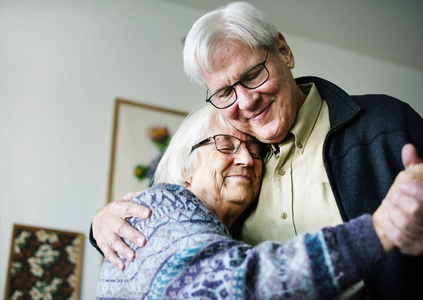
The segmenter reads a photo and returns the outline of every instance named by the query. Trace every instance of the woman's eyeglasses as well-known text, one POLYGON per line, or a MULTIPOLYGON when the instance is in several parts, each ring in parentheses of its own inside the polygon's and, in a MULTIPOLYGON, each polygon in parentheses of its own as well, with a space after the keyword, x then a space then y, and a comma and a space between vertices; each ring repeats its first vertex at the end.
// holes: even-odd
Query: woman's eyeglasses
POLYGON ((227 154, 234 154, 239 150, 241 143, 245 143, 247 148, 249 152, 253 158, 258 158, 258 159, 262 158, 263 154, 265 148, 263 144, 256 140, 243 141, 231 135, 220 134, 205 139, 191 147, 191 152, 197 148, 214 140, 214 143, 217 151, 227 154))

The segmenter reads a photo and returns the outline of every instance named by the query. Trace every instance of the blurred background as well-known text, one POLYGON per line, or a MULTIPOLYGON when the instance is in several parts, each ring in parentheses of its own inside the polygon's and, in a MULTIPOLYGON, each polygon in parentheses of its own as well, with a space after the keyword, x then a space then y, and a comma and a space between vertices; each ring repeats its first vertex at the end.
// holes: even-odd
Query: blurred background
MULTIPOLYGON (((13 224, 22 224, 84 233, 84 242, 80 299, 94 299, 101 257, 88 243, 88 234, 92 217, 106 202, 112 135, 113 112, 115 99, 120 98, 186 111, 204 102, 204 89, 189 81, 183 71, 182 58, 182 42, 194 21, 207 11, 230 1, 188 0, 36 0, 0 0, 0 237, 0 257, 8 262, 13 224)), ((296 77, 308 75, 323 77, 338 85, 351 94, 378 93, 389 94, 410 104, 419 114, 423 116, 423 102, 420 96, 420 87, 423 82, 423 20, 423 2, 415 0, 356 1, 314 0, 291 1, 285 0, 250 0, 270 16, 277 28, 283 33, 295 56, 296 66, 293 72, 296 77)), ((7 275, 7 263, 1 263, 0 268, 0 297, 4 294, 7 275)))

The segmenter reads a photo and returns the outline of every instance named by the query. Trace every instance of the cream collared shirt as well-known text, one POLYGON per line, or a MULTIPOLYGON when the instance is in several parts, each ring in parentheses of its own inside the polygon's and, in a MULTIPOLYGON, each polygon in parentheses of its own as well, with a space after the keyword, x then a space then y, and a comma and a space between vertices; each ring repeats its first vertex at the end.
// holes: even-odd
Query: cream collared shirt
POLYGON ((298 112, 296 120, 286 138, 277 145, 272 145, 273 149, 272 153, 266 157, 265 170, 257 208, 245 222, 242 232, 242 236, 245 241, 254 245, 266 240, 285 242, 304 232, 312 233, 323 227, 341 224, 342 220, 338 209, 325 171, 322 154, 324 139, 330 128, 328 109, 326 103, 320 96, 314 84, 300 86, 308 96, 298 112))
MULTIPOLYGON (((296 120, 286 138, 277 145, 272 145, 272 153, 265 158, 265 170, 257 208, 245 221, 242 231, 242 239, 248 243, 254 245, 267 240, 271 240, 284 243, 302 233, 313 233, 317 230, 329 226, 335 226, 343 223, 324 167, 323 156, 323 150, 324 138, 330 130, 329 113, 327 105, 320 95, 314 84, 299 85, 307 97, 297 114, 296 120)), ((336 299, 365 299, 366 295, 363 281, 361 281, 336 299)))

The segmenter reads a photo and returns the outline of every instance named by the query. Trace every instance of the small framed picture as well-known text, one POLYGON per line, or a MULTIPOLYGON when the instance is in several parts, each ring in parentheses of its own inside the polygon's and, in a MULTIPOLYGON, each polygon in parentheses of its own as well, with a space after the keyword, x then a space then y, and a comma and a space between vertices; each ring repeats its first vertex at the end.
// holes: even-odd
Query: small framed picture
POLYGON ((27 226, 15 224, 13 230, 6 286, 5 295, 5 299, 79 299, 79 291, 82 253, 83 235, 79 233, 27 226))
POLYGON ((141 103, 122 99, 115 99, 114 118, 112 136, 112 144, 107 199, 107 203, 120 199, 129 192, 136 192, 144 190, 151 186, 156 167, 172 136, 180 124, 187 114, 186 112, 141 103))

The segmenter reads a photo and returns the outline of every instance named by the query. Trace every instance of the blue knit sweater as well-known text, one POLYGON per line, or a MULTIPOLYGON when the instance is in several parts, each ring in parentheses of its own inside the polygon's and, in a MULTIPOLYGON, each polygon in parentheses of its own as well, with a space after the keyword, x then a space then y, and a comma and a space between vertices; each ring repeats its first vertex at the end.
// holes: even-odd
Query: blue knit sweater
POLYGON ((106 260, 103 264, 98 282, 97 299, 279 299, 283 298, 308 299, 329 299, 340 293, 359 280, 376 264, 383 260, 384 254, 373 228, 370 217, 366 215, 349 223, 332 228, 325 228, 312 235, 304 234, 283 245, 272 242, 265 242, 254 247, 233 239, 223 224, 188 190, 180 186, 165 184, 159 184, 145 192, 132 201, 148 207, 152 210, 152 216, 147 220, 132 218, 127 221, 143 233, 149 242, 142 249, 131 243, 128 244, 136 251, 135 262, 125 261, 126 268, 123 272, 115 268, 106 260))

